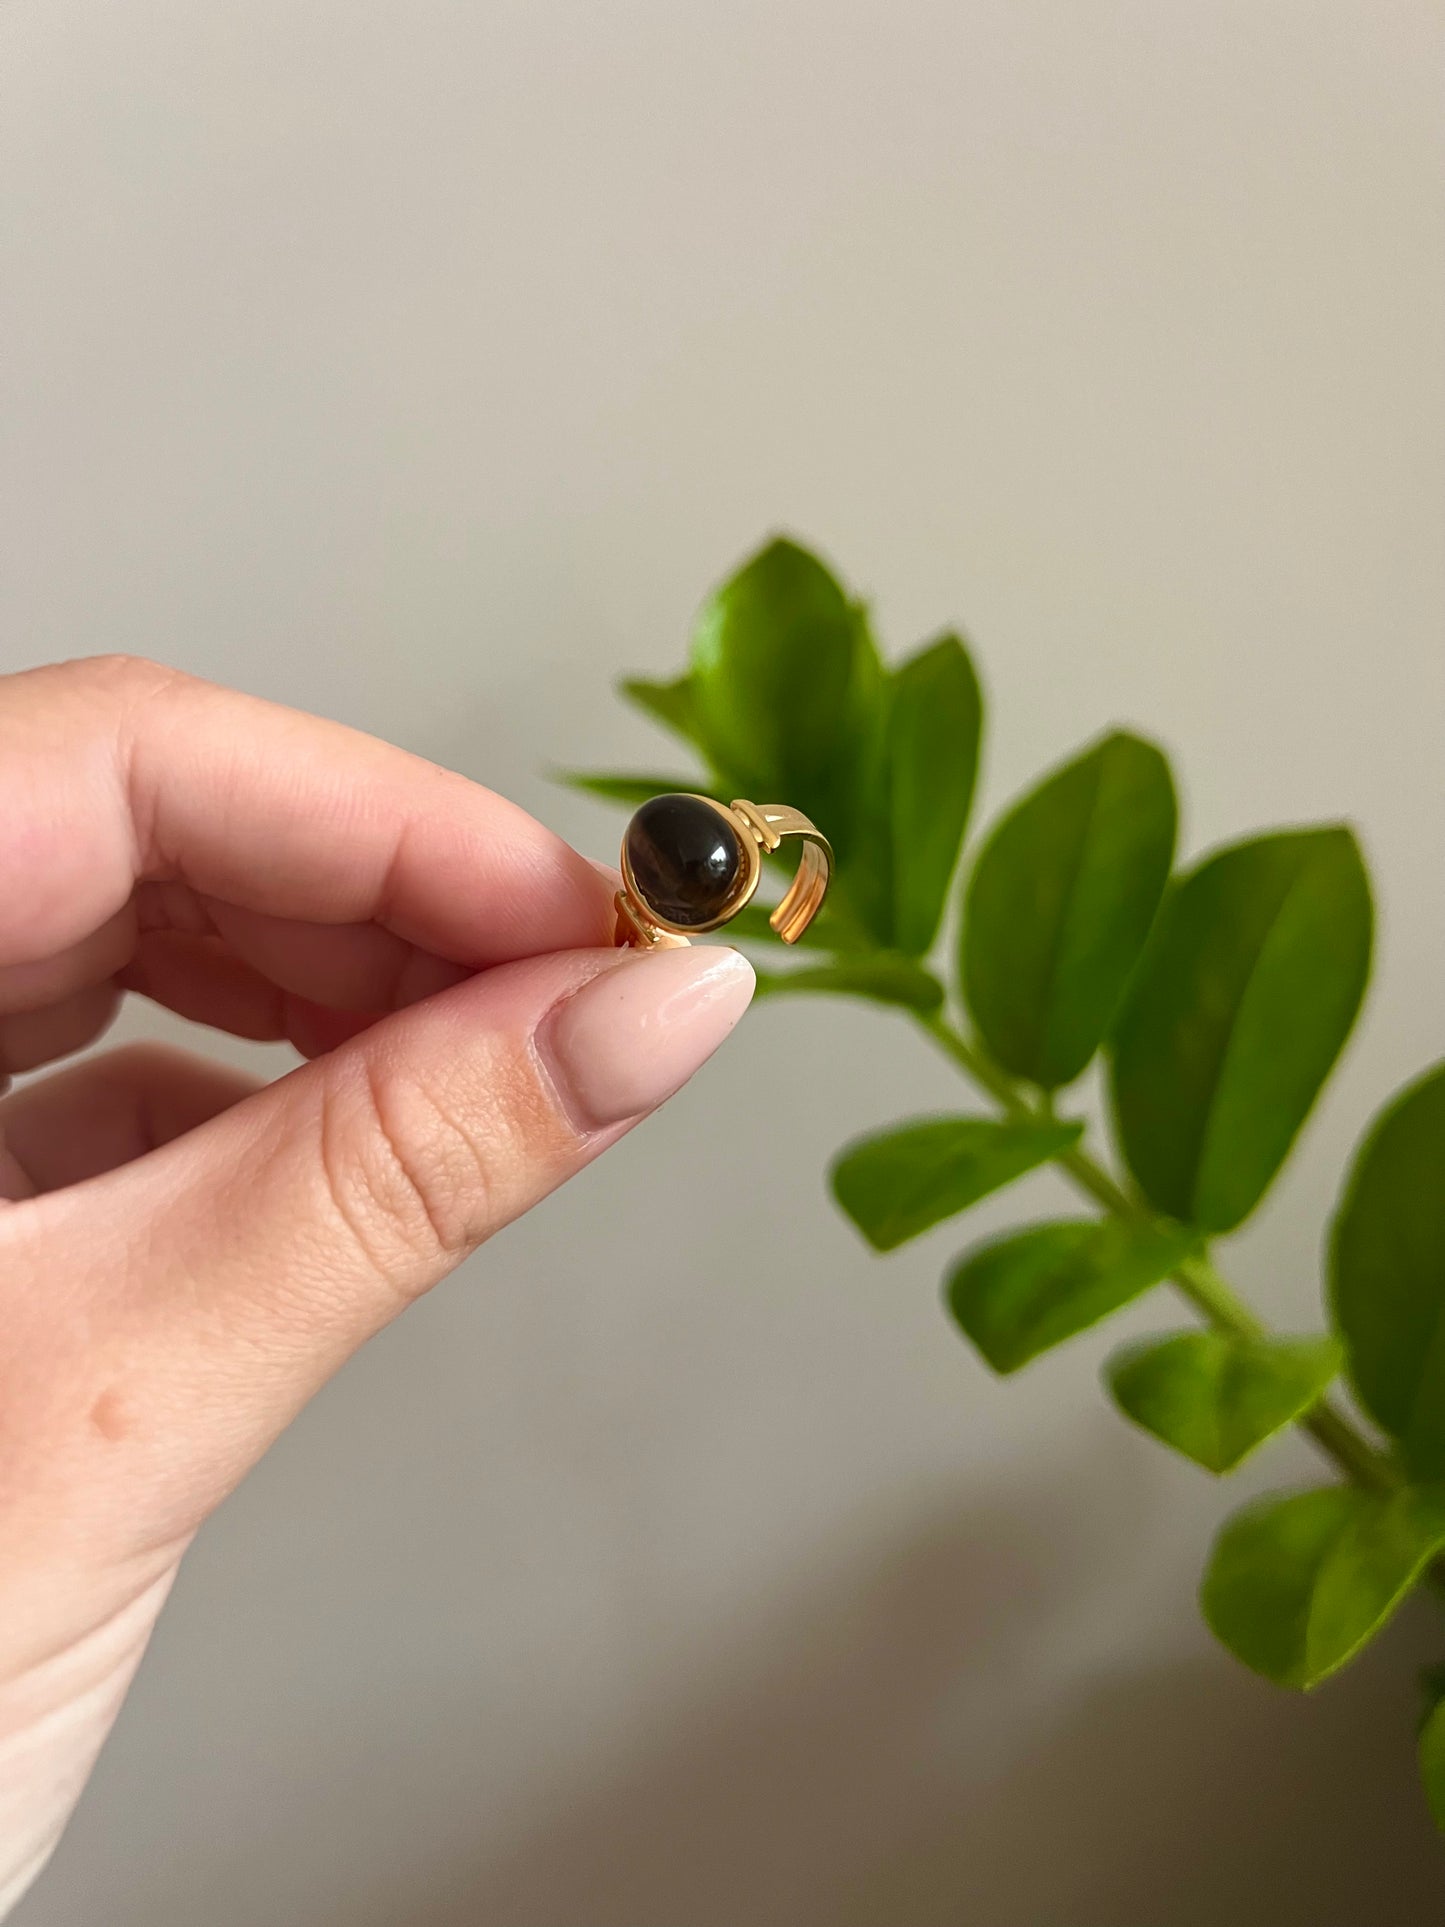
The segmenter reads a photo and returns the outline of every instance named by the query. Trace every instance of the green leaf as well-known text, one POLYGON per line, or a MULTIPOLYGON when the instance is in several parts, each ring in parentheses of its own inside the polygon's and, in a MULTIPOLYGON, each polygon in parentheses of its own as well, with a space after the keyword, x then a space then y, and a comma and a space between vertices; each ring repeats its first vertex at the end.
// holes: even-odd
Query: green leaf
POLYGON ((1421 1710, 1417 1731, 1423 1728, 1430 1716, 1445 1699, 1445 1665, 1434 1665, 1421 1668, 1418 1675, 1421 1694, 1421 1710))
POLYGON ((697 778, 654 775, 560 770, 553 773, 553 780, 571 788, 591 794, 608 801, 636 806, 658 795, 679 792, 700 794, 697 778))
POLYGON ((619 693, 669 730, 691 743, 697 740, 695 696, 690 675, 684 675, 669 683, 641 678, 624 678, 618 684, 619 693))
POLYGON ((1119 1021, 1113 1049, 1112 1098, 1120 1138, 1131 1172, 1158 1209, 1212 1232, 1230 1231, 1257 1205, 1288 1153, 1355 1020, 1368 974, 1373 923, 1368 880, 1357 845, 1347 827, 1270 834, 1232 846, 1207 859, 1178 885, 1167 900, 1119 1021))
POLYGON ((844 1151, 832 1167, 832 1186, 836 1199, 875 1250, 890 1251, 1053 1158, 1076 1143, 1084 1128, 1080 1122, 997 1122, 967 1117, 941 1117, 921 1120, 862 1139, 844 1151))
POLYGON ((1197 1240, 1182 1228, 1092 1220, 1047 1222, 988 1244, 964 1256, 948 1278, 945 1293, 953 1317, 996 1371, 1008 1374, 1040 1353, 1096 1323, 1161 1281, 1197 1247, 1197 1240))
POLYGON ((885 738, 885 832, 888 838, 889 936, 894 946, 908 955, 926 955, 936 935, 968 817, 977 774, 983 703, 973 664, 960 638, 948 634, 903 663, 890 677, 885 738))
POLYGON ((716 768, 728 772, 741 794, 760 804, 786 803, 809 815, 845 861, 866 810, 881 698, 881 668, 863 611, 849 601, 838 582, 817 558, 788 540, 771 542, 708 600, 698 616, 692 643, 693 712, 699 740, 716 768))
POLYGON ((1340 1485, 1257 1501, 1230 1519, 1218 1537, 1202 1585, 1203 1616, 1222 1643, 1252 1669, 1283 1685, 1311 1688, 1349 1661, 1385 1624, 1435 1553, 1445 1544, 1445 1489, 1411 1487, 1385 1498, 1340 1485))
POLYGON ((1445 1698, 1441 1698, 1424 1720, 1418 1739, 1418 1753, 1419 1767, 1429 1809, 1436 1828, 1445 1834, 1445 1698))
POLYGON ((911 960, 887 955, 840 958, 828 964, 777 972, 757 972, 757 995, 814 992, 849 995, 925 1013, 938 1009, 943 1000, 943 988, 936 978, 911 960))
POLYGON ((1445 1066, 1442 1062, 1399 1095, 1375 1121, 1357 1155, 1331 1234, 1330 1293, 1334 1321, 1345 1340, 1350 1376, 1364 1406, 1404 1450, 1413 1475, 1419 1479, 1445 1478, 1445 1066))
POLYGON ((1244 1338, 1220 1331, 1192 1331, 1126 1348, 1109 1363, 1105 1377, 1122 1412, 1145 1430, 1213 1473, 1232 1471, 1252 1450, 1313 1407, 1341 1366, 1341 1347, 1329 1337, 1292 1339, 1244 1338))
POLYGON ((1007 1070, 1049 1090, 1069 1083, 1084 1069, 1104 1037, 1148 934, 1166 884, 1173 852, 1177 814, 1170 767, 1156 747, 1128 734, 1114 733, 1053 774, 1012 808, 993 830, 976 863, 966 897, 960 966, 965 997, 990 1054, 1007 1070))

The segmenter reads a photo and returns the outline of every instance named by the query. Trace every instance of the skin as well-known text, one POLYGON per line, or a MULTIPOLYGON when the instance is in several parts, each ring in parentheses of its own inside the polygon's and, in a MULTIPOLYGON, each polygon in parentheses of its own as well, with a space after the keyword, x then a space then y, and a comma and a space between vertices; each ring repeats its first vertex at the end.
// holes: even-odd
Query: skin
MULTIPOLYGON (((357 733, 131 659, 100 658, 0 678, 0 1086, 95 1042, 129 993, 243 1038, 288 1040, 307 1063, 268 1087, 205 1059, 150 1046, 100 1053, 0 1096, 0 1914, 43 1866, 113 1719, 184 1550, 203 1521, 313 1393, 359 1345, 482 1242, 606 1147, 667 1089, 630 1089, 609 1111, 594 1007, 581 1109, 546 1061, 550 1015, 654 965, 612 950, 611 880, 513 805, 460 777, 357 733)), ((657 1006, 665 971, 643 985, 657 1006)))

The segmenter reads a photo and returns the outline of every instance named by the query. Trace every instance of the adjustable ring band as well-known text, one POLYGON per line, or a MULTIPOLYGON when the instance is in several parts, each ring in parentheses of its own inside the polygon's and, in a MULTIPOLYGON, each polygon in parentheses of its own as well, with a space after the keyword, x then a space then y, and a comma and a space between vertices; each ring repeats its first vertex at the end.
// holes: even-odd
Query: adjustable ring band
POLYGON ((624 886, 617 894, 617 943, 649 947, 671 947, 726 924, 753 897, 762 874, 762 854, 774 852, 785 838, 797 838, 803 843, 798 872, 768 921, 785 943, 796 943, 822 906, 831 878, 832 856, 828 841, 802 812, 783 806, 759 806, 740 798, 727 806, 701 795, 670 793, 651 798, 634 813, 623 837, 621 859, 624 886))

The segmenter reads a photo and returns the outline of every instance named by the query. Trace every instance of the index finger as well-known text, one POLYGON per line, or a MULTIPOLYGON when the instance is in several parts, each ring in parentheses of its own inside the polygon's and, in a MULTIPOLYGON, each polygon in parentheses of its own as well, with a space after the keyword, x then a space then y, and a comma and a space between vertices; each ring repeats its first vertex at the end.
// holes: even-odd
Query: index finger
POLYGON ((132 658, 109 657, 49 666, 0 680, 0 966, 34 962, 75 944, 121 910, 139 880, 180 880, 200 893, 241 907, 318 923, 376 922, 409 942, 470 968, 610 940, 608 889, 592 865, 518 807, 469 780, 360 732, 132 658))

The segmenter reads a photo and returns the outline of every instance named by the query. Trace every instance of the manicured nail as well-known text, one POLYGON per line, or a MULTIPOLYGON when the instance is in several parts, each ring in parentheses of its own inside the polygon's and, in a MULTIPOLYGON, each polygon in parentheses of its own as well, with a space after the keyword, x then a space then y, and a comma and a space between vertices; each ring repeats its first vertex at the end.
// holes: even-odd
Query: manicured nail
POLYGON ((538 1034, 538 1048, 568 1112, 581 1130, 596 1130, 647 1113, 676 1091, 720 1045, 746 1010, 756 984, 752 966, 737 952, 717 945, 645 953, 598 974, 548 1014, 538 1034))

